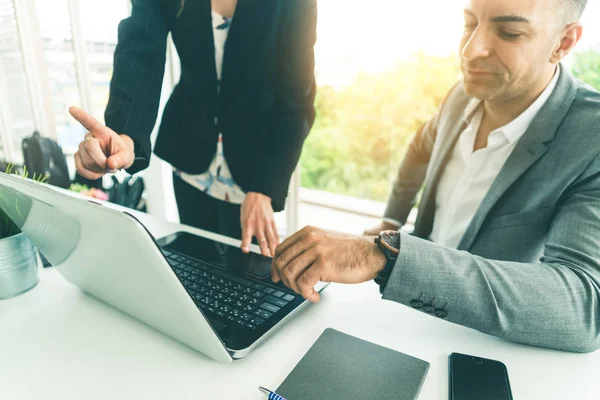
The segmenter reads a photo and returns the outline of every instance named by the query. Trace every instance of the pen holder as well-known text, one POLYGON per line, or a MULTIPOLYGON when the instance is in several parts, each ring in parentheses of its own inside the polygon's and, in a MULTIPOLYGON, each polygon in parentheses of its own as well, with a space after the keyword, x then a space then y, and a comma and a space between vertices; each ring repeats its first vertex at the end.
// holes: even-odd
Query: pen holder
POLYGON ((34 287, 39 282, 39 275, 37 257, 37 253, 33 245, 23 233, 18 234, 0 240, 0 300, 7 299, 23 293, 34 287))

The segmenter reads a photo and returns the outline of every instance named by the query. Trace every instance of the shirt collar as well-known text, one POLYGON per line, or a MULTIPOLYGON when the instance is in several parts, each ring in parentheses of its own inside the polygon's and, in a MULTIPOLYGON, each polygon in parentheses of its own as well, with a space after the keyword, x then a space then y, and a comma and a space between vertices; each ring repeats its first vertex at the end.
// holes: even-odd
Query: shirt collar
MULTIPOLYGON (((532 104, 516 118, 507 124, 497 129, 490 133, 490 137, 495 133, 502 133, 508 142, 512 143, 518 140, 523 135, 530 125, 535 117, 550 97, 557 84, 559 76, 561 72, 561 68, 559 64, 551 81, 544 90, 532 104)), ((473 98, 468 104, 464 113, 464 119, 467 124, 471 123, 474 117, 478 112, 482 112, 483 101, 473 98)))

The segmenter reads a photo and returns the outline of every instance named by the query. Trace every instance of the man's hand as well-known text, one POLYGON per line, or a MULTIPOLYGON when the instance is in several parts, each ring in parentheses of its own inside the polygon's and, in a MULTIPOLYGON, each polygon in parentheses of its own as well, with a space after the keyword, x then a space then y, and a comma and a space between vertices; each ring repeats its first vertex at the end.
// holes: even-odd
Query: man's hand
POLYGON ((282 281, 287 286, 311 302, 318 302, 321 296, 313 289, 318 282, 359 283, 374 279, 385 266, 387 258, 374 242, 374 237, 359 237, 326 232, 312 227, 305 227, 284 241, 276 250, 272 268, 272 278, 274 282, 282 281))
POLYGON ((373 227, 368 229, 363 232, 363 235, 368 236, 378 236, 380 232, 384 231, 385 230, 395 230, 399 229, 399 226, 388 222, 382 221, 381 223, 376 226, 373 227))
POLYGON ((88 131, 75 154, 75 164, 78 173, 85 178, 95 180, 100 178, 106 173, 116 172, 120 168, 128 168, 133 164, 134 158, 134 142, 129 136, 117 134, 109 128, 101 124, 93 117, 77 107, 70 107, 69 112, 75 119, 85 127, 88 131))
POLYGON ((279 242, 279 236, 274 218, 274 214, 271 202, 271 198, 262 194, 254 192, 247 193, 241 208, 242 243, 241 248, 246 254, 250 251, 249 246, 253 237, 256 237, 262 254, 270 257, 275 254, 275 250, 279 242))

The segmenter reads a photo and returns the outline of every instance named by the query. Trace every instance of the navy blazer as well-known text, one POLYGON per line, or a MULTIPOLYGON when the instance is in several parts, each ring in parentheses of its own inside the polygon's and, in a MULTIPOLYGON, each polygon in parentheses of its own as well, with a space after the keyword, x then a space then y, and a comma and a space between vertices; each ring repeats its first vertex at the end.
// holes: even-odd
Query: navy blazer
POLYGON ((136 160, 128 172, 134 173, 148 166, 151 149, 150 136, 156 120, 165 65, 167 36, 170 31, 181 62, 181 76, 164 110, 154 153, 183 172, 197 174, 206 171, 215 153, 219 131, 224 135, 224 152, 234 180, 246 192, 259 192, 271 197, 275 212, 283 209, 291 176, 299 159, 303 143, 315 119, 314 101, 316 89, 314 74, 314 52, 317 12, 316 0, 239 0, 225 47, 220 94, 217 85, 210 0, 188 0, 179 14, 179 0, 132 0, 132 15, 119 24, 119 37, 114 59, 114 72, 110 87, 110 96, 105 115, 106 124, 116 132, 129 135, 135 142, 136 160))

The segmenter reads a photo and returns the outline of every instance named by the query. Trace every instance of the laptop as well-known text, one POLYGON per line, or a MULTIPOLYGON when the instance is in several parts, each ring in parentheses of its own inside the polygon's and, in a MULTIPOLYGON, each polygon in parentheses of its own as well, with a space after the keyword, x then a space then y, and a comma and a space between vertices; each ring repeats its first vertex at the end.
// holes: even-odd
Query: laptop
MULTIPOLYGON (((84 291, 158 330, 220 362, 227 363, 245 356, 301 308, 307 301, 280 283, 274 284, 270 279, 271 259, 255 253, 245 254, 237 247, 186 232, 178 232, 163 238, 154 238, 140 221, 126 211, 116 210, 91 199, 83 199, 63 190, 12 175, 0 173, 0 206, 65 279, 84 291)), ((321 282, 314 290, 322 291, 327 284, 321 282)))

